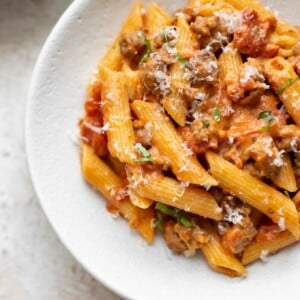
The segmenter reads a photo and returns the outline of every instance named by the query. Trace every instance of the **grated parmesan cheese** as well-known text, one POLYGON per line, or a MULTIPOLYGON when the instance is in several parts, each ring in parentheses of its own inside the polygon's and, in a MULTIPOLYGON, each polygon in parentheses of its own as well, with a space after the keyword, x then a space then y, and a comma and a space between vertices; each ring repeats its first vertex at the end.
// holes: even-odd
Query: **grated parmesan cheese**
POLYGON ((86 121, 83 122, 86 127, 90 129, 94 132, 100 134, 102 134, 109 130, 110 125, 109 122, 105 123, 103 127, 97 127, 91 124, 86 121))
POLYGON ((196 254, 196 250, 190 249, 188 249, 183 252, 183 253, 185 257, 191 257, 195 255, 196 254))
POLYGON ((280 219, 279 217, 278 224, 278 225, 281 230, 285 230, 286 229, 285 224, 285 220, 282 216, 280 219))
POLYGON ((268 257, 269 253, 267 250, 262 250, 260 255, 260 259, 264 262, 267 262, 268 261, 268 257))
POLYGON ((277 152, 276 155, 275 159, 274 159, 272 164, 278 167, 282 166, 284 163, 281 157, 282 154, 285 153, 285 150, 281 150, 277 152))
POLYGON ((214 15, 218 17, 220 24, 226 27, 227 31, 229 34, 233 34, 236 29, 242 22, 242 16, 240 12, 236 12, 228 14, 225 10, 220 10, 222 11, 215 12, 214 15))
POLYGON ((234 224, 241 224, 243 217, 240 213, 240 209, 238 208, 232 208, 229 204, 225 203, 224 206, 225 212, 224 216, 224 220, 234 224))
POLYGON ((157 83, 157 88, 162 92, 163 96, 165 96, 170 92, 171 84, 169 76, 164 72, 160 70, 159 70, 155 72, 155 75, 157 83))

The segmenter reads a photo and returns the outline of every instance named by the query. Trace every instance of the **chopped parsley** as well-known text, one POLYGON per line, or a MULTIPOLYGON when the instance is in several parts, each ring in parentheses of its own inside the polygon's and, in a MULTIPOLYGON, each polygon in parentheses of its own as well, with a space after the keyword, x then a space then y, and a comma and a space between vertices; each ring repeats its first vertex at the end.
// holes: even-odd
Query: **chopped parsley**
POLYGON ((149 40, 143 32, 139 32, 138 37, 142 39, 146 47, 146 51, 142 58, 140 62, 140 64, 144 63, 149 57, 152 51, 151 46, 151 44, 149 40))
POLYGON ((168 215, 176 219, 178 223, 182 224, 185 227, 192 227, 192 223, 186 218, 183 211, 176 208, 173 208, 166 205, 162 203, 158 202, 157 202, 155 206, 156 210, 166 215, 168 215))
POLYGON ((280 88, 276 90, 276 94, 279 95, 283 93, 285 89, 292 85, 299 80, 300 80, 300 78, 298 77, 294 78, 289 78, 280 88))
POLYGON ((135 149, 136 149, 141 153, 142 157, 135 159, 135 161, 140 163, 145 162, 152 162, 153 160, 150 154, 146 148, 144 148, 144 146, 140 143, 136 143, 135 145, 135 149))
POLYGON ((286 190, 284 190, 284 194, 289 198, 290 198, 290 195, 288 191, 286 190))
POLYGON ((188 66, 188 60, 183 57, 174 46, 171 45, 168 37, 168 33, 167 33, 166 29, 163 29, 163 39, 164 43, 166 43, 169 48, 172 49, 173 54, 174 54, 183 67, 183 68, 187 68, 188 66))
POLYGON ((221 115, 219 107, 217 106, 214 111, 213 113, 213 117, 214 121, 218 122, 218 124, 221 120, 221 115))
POLYGON ((275 119, 273 113, 270 111, 262 111, 264 112, 260 112, 258 116, 258 120, 265 119, 268 123, 268 125, 262 127, 262 131, 264 132, 268 131, 270 127, 274 121, 275 119))
POLYGON ((202 123, 204 127, 208 128, 210 125, 210 124, 209 120, 202 120, 202 123))

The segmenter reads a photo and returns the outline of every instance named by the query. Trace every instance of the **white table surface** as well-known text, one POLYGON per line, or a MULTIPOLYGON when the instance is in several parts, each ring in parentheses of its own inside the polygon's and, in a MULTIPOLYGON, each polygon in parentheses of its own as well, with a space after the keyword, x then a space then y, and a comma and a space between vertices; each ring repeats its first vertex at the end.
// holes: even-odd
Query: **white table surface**
POLYGON ((77 263, 60 242, 50 226, 40 206, 32 186, 27 167, 23 133, 26 101, 26 96, 34 64, 42 45, 56 21, 72 0, 0 0, 0 300, 57 300, 75 300, 95 299, 116 300, 120 298, 105 288, 91 276, 77 263))

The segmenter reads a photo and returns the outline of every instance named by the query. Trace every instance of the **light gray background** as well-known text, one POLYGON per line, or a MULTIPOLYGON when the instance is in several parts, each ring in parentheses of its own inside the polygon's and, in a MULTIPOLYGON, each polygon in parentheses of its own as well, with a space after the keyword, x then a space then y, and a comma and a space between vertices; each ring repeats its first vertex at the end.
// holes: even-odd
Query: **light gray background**
POLYGON ((76 262, 62 245, 49 225, 40 207, 31 183, 27 167, 24 143, 24 124, 26 97, 34 64, 41 48, 52 27, 72 0, 0 0, 0 300, 57 300, 75 300, 95 299, 116 300, 120 298, 109 291, 94 279, 76 262))

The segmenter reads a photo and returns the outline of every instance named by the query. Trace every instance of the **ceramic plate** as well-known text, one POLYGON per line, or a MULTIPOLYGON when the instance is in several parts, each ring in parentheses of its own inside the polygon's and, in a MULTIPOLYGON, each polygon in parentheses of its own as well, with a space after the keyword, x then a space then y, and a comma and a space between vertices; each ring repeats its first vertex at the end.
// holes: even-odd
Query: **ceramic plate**
MULTIPOLYGON (((135 232, 131 231, 122 219, 115 220, 106 212, 104 200, 87 185, 82 179, 79 161, 79 148, 73 143, 72 138, 76 133, 78 120, 83 111, 86 87, 91 74, 129 12, 132 2, 127 0, 77 0, 71 5, 61 18, 48 38, 37 62, 32 80, 27 109, 26 132, 28 161, 33 181, 42 206, 51 223, 63 243, 84 267, 99 280, 113 290, 127 298, 136 299, 218 299, 249 299, 256 296, 260 298, 270 296, 277 299, 298 293, 299 288, 297 282, 300 277, 300 260, 299 245, 289 248, 269 259, 267 263, 259 262, 248 267, 249 274, 247 278, 231 279, 212 271, 200 255, 195 258, 188 258, 172 255, 167 249, 162 239, 157 238, 152 246, 148 247, 135 232)), ((300 11, 298 0, 291 1, 270 0, 263 3, 280 12, 281 16, 296 24, 300 11)), ((171 12, 185 3, 184 1, 156 1, 171 12)))

